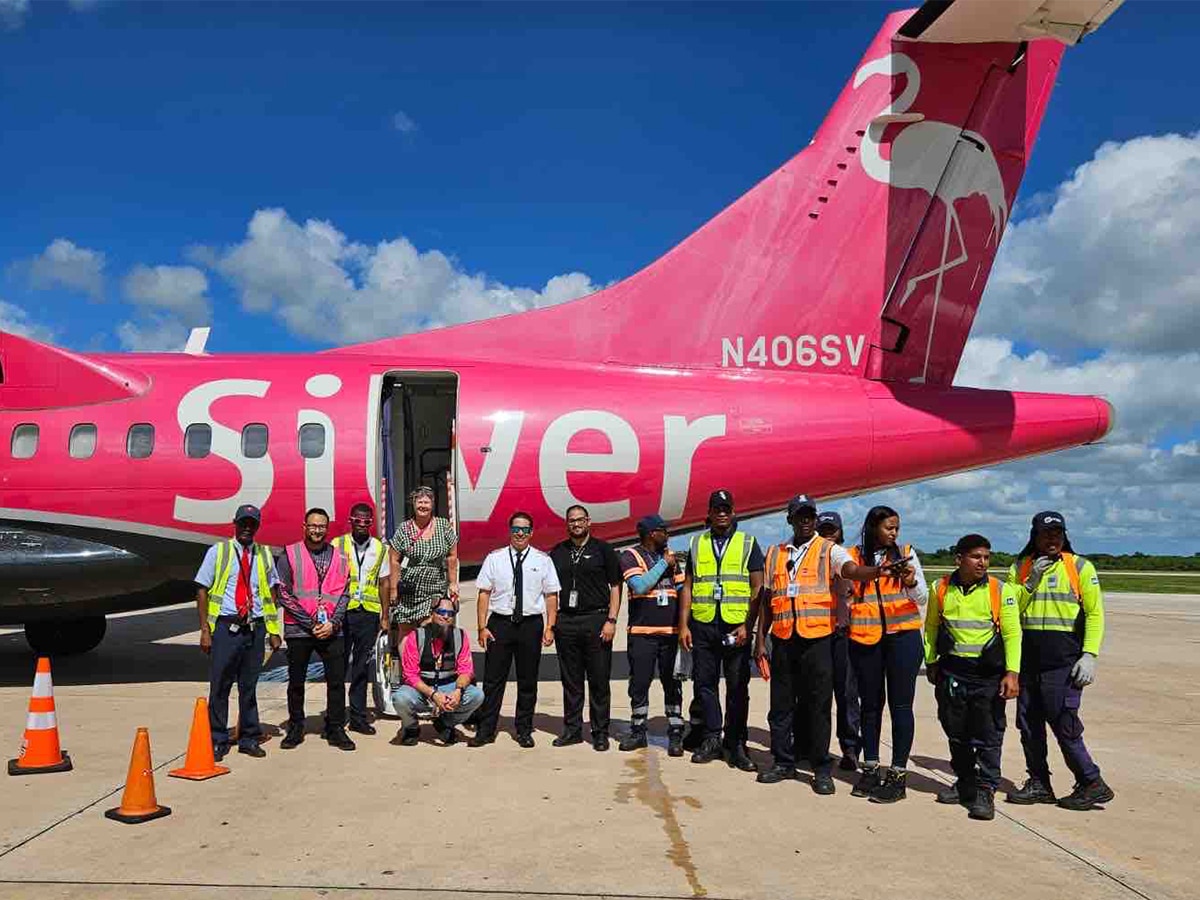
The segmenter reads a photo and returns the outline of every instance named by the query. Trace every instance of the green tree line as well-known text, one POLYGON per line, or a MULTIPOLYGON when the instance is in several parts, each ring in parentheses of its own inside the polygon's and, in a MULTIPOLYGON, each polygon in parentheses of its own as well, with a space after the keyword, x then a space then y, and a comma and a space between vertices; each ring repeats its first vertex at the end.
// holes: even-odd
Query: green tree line
MULTIPOLYGON (((1086 557, 1101 571, 1157 571, 1200 572, 1200 553, 1186 556, 1155 555, 1136 552, 1131 554, 1087 553, 1086 557)), ((923 566, 955 566, 953 548, 939 548, 931 553, 918 549, 917 552, 923 566)), ((991 561, 992 568, 1009 567, 1015 558, 1013 554, 993 550, 991 561)))

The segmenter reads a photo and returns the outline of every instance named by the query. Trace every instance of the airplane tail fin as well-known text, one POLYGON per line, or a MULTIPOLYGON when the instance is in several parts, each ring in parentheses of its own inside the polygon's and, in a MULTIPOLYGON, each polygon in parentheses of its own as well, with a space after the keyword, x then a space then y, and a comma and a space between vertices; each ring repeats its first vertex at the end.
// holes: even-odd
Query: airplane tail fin
POLYGON ((1121 0, 932 0, 918 10, 889 16, 809 146, 654 263, 621 282, 575 302, 435 332, 438 349, 476 357, 507 355, 645 366, 754 368, 858 375, 880 380, 951 383, 1053 86, 1063 48, 1098 26, 1121 0))

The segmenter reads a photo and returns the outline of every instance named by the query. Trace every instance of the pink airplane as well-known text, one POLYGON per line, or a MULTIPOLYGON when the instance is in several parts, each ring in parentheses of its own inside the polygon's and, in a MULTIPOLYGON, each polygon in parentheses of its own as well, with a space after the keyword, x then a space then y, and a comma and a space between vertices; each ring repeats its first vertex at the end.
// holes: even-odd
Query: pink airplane
POLYGON ((235 507, 252 502, 264 510, 259 540, 278 546, 300 539, 304 510, 322 505, 342 529, 351 503, 374 501, 382 530, 404 515, 404 496, 418 483, 436 487, 439 510, 460 529, 462 562, 470 565, 507 540, 507 518, 516 509, 531 511, 545 543, 562 532, 565 509, 575 501, 588 505, 598 536, 628 540, 639 517, 656 512, 683 530, 703 523, 710 489, 732 490, 742 517, 777 510, 799 489, 826 500, 1098 441, 1112 427, 1112 408, 1101 398, 955 388, 951 384, 1066 47, 1097 28, 1118 4, 1107 0, 931 3, 887 18, 809 146, 658 260, 612 287, 560 306, 313 354, 208 355, 198 334, 183 354, 78 354, 5 333, 0 342, 0 623, 23 623, 35 648, 77 653, 100 643, 107 613, 178 601, 207 544, 230 533, 235 507))

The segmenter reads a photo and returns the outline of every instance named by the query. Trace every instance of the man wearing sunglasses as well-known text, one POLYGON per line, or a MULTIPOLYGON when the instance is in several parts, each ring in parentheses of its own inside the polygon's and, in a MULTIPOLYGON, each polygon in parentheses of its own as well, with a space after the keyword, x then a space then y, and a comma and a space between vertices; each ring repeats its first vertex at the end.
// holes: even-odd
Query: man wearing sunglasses
POLYGON ((377 636, 388 627, 388 604, 391 598, 389 556, 381 541, 371 535, 375 512, 369 503, 361 502, 351 507, 349 519, 350 532, 333 541, 349 564, 349 599, 344 629, 345 657, 350 680, 348 712, 349 730, 372 736, 377 731, 369 722, 366 709, 367 685, 370 678, 369 664, 377 636))
POLYGON ((478 589, 477 610, 480 646, 485 650, 484 701, 480 710, 476 734, 468 745, 478 747, 493 743, 510 667, 515 659, 518 686, 515 719, 516 741, 523 748, 532 748, 535 742, 532 735, 541 647, 553 644, 560 586, 553 562, 548 555, 531 546, 533 519, 527 512, 514 512, 509 519, 510 542, 508 546, 491 552, 485 559, 476 579, 478 589))
POLYGON ((433 723, 443 744, 449 746, 458 740, 457 726, 470 718, 483 702, 485 693, 475 684, 471 649, 467 633, 453 624, 456 611, 450 598, 444 598, 435 604, 430 623, 407 634, 402 644, 401 661, 404 683, 393 691, 392 700, 403 726, 401 745, 416 745, 419 737, 419 715, 434 713, 433 723))

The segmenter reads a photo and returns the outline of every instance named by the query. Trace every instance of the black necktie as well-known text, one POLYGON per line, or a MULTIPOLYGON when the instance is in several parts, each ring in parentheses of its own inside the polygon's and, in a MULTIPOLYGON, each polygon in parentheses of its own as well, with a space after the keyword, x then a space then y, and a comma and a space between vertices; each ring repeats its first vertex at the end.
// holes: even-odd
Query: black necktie
POLYGON ((515 555, 513 566, 514 613, 512 617, 513 623, 519 623, 523 617, 523 561, 526 554, 523 552, 515 555))

